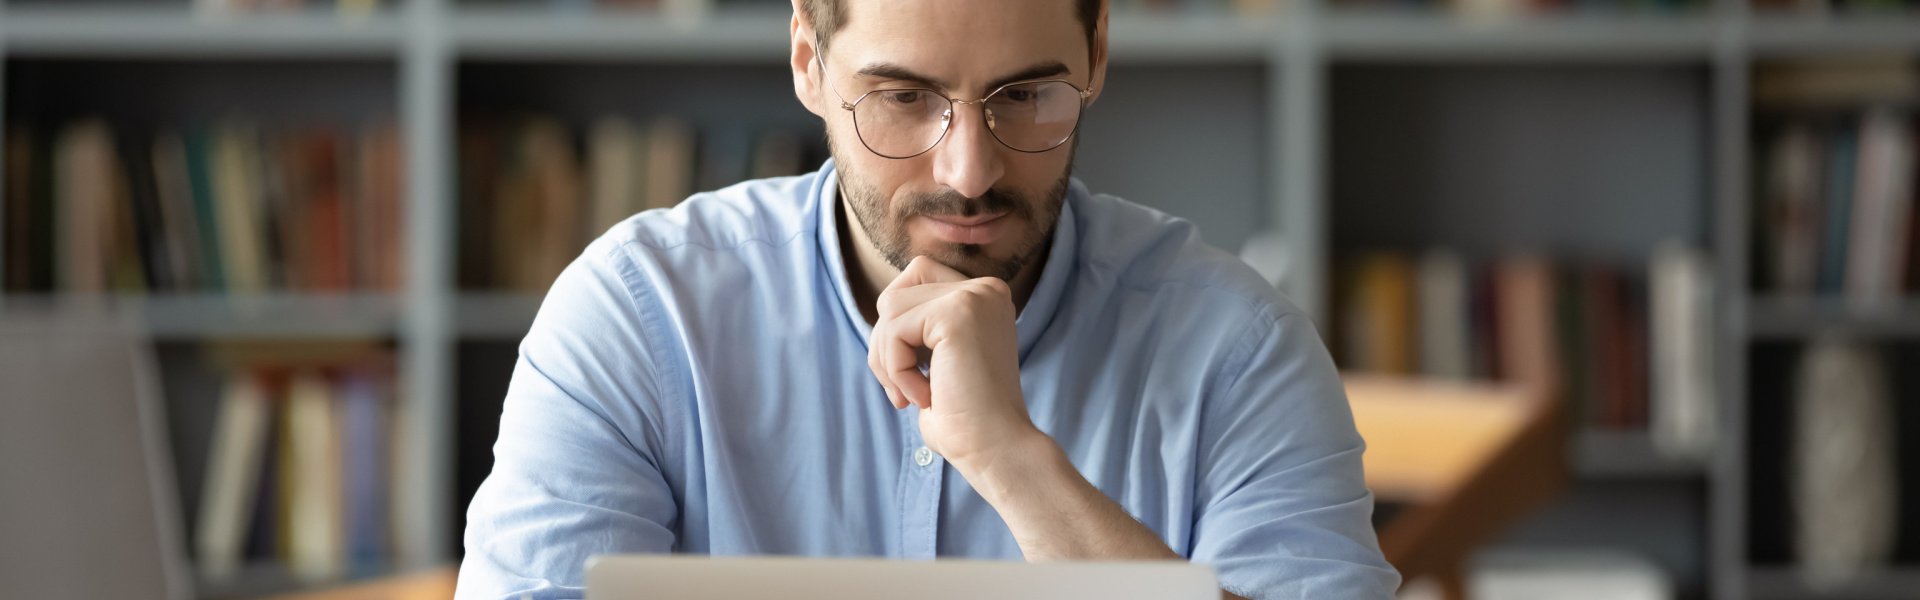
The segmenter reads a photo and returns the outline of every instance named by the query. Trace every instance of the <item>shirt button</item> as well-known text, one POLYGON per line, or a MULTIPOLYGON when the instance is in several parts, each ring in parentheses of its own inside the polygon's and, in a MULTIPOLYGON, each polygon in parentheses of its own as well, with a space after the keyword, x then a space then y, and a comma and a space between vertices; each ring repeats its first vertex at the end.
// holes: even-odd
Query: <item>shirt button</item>
POLYGON ((924 467, 929 465, 933 462, 934 454, 929 448, 923 446, 914 451, 914 459, 917 465, 924 467))

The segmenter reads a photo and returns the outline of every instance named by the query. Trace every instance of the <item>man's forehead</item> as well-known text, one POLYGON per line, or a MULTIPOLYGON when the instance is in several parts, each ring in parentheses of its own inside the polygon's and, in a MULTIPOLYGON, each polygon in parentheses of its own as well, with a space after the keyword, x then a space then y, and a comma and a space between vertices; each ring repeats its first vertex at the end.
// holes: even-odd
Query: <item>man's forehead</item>
MULTIPOLYGON (((1086 55, 1086 34, 1073 8, 1075 0, 846 0, 846 19, 831 40, 829 52, 842 55, 853 68, 875 63, 890 63, 924 71, 939 69, 994 70, 1019 69, 1049 59, 1072 65, 1081 65, 1086 55)), ((998 74, 949 72, 940 75, 959 78, 986 77, 998 74)))

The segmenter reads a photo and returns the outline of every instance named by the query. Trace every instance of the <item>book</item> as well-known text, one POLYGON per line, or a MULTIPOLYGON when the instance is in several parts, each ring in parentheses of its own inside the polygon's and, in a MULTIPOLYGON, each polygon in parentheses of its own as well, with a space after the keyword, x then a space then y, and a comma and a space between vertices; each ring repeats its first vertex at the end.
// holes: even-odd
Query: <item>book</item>
POLYGON ((461 124, 459 156, 459 279, 461 287, 541 293, 590 241, 628 217, 647 210, 673 208, 700 188, 731 185, 749 177, 791 175, 803 169, 814 148, 789 129, 764 129, 755 135, 736 125, 700 132, 684 119, 672 116, 638 117, 603 115, 576 129, 555 116, 533 115, 471 117, 461 124))
POLYGON ((147 135, 129 133, 121 138, 119 163, 125 168, 128 181, 127 196, 130 206, 120 223, 122 243, 118 245, 122 255, 117 260, 122 263, 139 266, 141 287, 156 289, 168 289, 174 285, 170 268, 172 247, 165 242, 165 225, 159 200, 157 177, 149 153, 151 141, 147 135))
POLYGON ((1709 457, 1714 446, 1718 424, 1716 404, 1713 279, 1710 260, 1701 252, 1678 242, 1665 242, 1655 248, 1648 263, 1651 343, 1649 436, 1656 449, 1667 455, 1703 460, 1709 457))
POLYGON ((1821 204, 1824 189, 1822 140, 1811 123, 1804 119, 1795 119, 1772 138, 1767 154, 1762 207, 1756 212, 1764 222, 1761 239, 1764 250, 1759 259, 1767 261, 1770 267, 1769 287, 1778 292, 1804 296, 1814 292, 1818 269, 1821 204))
POLYGON ((1553 297, 1553 269, 1543 257, 1518 256, 1502 260, 1497 266, 1493 293, 1497 296, 1498 373, 1501 379, 1537 387, 1556 395, 1562 392, 1552 312, 1555 303, 1553 297))
POLYGON ((1852 206, 1855 199, 1854 188, 1857 164, 1856 159, 1858 126, 1852 118, 1839 121, 1832 133, 1825 170, 1826 188, 1820 255, 1816 286, 1820 294, 1835 295, 1842 293, 1845 270, 1848 263, 1847 252, 1850 246, 1847 242, 1852 226, 1852 206))
POLYGON ((405 224, 407 211, 405 199, 405 164, 404 149, 398 124, 386 123, 368 133, 367 165, 361 177, 367 180, 367 193, 372 194, 370 227, 373 231, 374 279, 366 288, 399 293, 405 286, 406 261, 405 224))
POLYGON ((344 575, 342 466, 339 427, 335 412, 336 401, 329 383, 318 372, 304 371, 294 375, 287 392, 287 429, 285 467, 288 564, 295 577, 310 582, 333 580, 344 575))
POLYGON ((213 188, 213 175, 210 154, 210 133, 204 129, 194 129, 184 137, 189 190, 192 194, 196 224, 195 228, 199 234, 200 250, 197 254, 203 259, 198 271, 202 274, 202 289, 215 292, 224 291, 227 286, 222 257, 223 251, 213 188))
POLYGON ((1858 166, 1855 177, 1852 225, 1844 277, 1846 296, 1855 303, 1878 304, 1889 302, 1899 295, 1898 283, 1904 267, 1905 237, 1913 202, 1915 163, 1911 121, 1903 114, 1887 107, 1869 111, 1862 119, 1859 133, 1858 166))
POLYGON ((400 189, 401 169, 400 143, 397 130, 392 124, 362 129, 356 137, 348 196, 352 221, 349 227, 351 236, 352 288, 364 290, 398 291, 402 286, 400 265, 404 254, 401 225, 403 212, 400 189))
POLYGON ((647 208, 671 208, 693 194, 694 188, 694 170, 695 136, 691 125, 673 118, 660 118, 648 123, 645 177, 644 181, 647 208))
POLYGON ((1360 257, 1353 262, 1350 302, 1343 312, 1343 348, 1346 353, 1344 367, 1386 373, 1413 374, 1417 363, 1415 333, 1416 304, 1414 266, 1403 256, 1392 253, 1374 253, 1360 257))
POLYGON ((299 138, 297 156, 304 197, 301 201, 305 206, 303 222, 307 224, 303 253, 304 259, 298 268, 305 273, 308 291, 334 292, 348 290, 352 285, 351 208, 340 177, 346 158, 341 135, 333 130, 315 129, 306 132, 299 138))
POLYGON ((1581 345, 1589 350, 1584 364, 1589 383, 1584 405, 1579 405, 1581 422, 1589 425, 1620 429, 1623 423, 1628 391, 1628 361, 1633 359, 1626 334, 1629 324, 1625 303, 1626 292, 1623 277, 1617 270, 1594 265, 1583 272, 1581 307, 1585 308, 1586 318, 1581 345))
POLYGON ((494 220, 495 264, 506 268, 505 287, 528 293, 543 293, 581 248, 582 186, 579 173, 579 163, 567 130, 557 119, 533 118, 521 124, 513 141, 512 160, 499 181, 494 220))
POLYGON ((1429 376, 1458 379, 1472 377, 1471 322, 1470 290, 1468 271, 1463 258, 1454 252, 1435 249, 1423 255, 1418 266, 1419 290, 1419 315, 1420 372, 1429 376))
POLYGON ((151 150, 156 198, 160 207, 163 243, 166 247, 165 288, 172 290, 193 290, 202 288, 205 279, 201 268, 207 260, 203 255, 198 217, 195 207, 188 168, 186 143, 177 133, 165 132, 154 136, 151 150))
POLYGON ((591 185, 591 220, 589 236, 607 231, 622 220, 646 208, 641 181, 645 164, 643 134, 628 118, 608 116, 595 121, 589 130, 588 151, 588 174, 591 185))
POLYGON ((220 410, 215 424, 195 533, 197 564, 202 576, 213 581, 227 581, 237 574, 241 565, 247 525, 250 521, 254 505, 250 496, 254 492, 260 472, 269 423, 266 396, 258 381, 245 375, 229 378, 222 393, 220 410))
POLYGON ((263 258, 266 247, 261 237, 265 226, 260 214, 262 196, 258 165, 259 148, 258 131, 251 124, 229 123, 216 128, 213 135, 212 166, 217 231, 220 238, 222 269, 227 291, 236 294, 258 294, 267 290, 267 273, 263 258))
POLYGON ((63 131, 56 146, 56 198, 59 254, 56 260, 59 290, 78 293, 101 293, 107 288, 104 213, 108 208, 109 197, 108 178, 99 175, 110 172, 111 133, 104 121, 92 120, 71 125, 63 131))
POLYGON ((230 377, 248 377, 256 380, 266 396, 266 434, 260 450, 258 482, 252 492, 253 513, 249 524, 244 555, 250 563, 277 563, 284 560, 286 535, 281 526, 286 520, 282 481, 287 477, 282 466, 284 459, 286 409, 285 396, 290 373, 284 368, 263 365, 237 369, 230 377))
POLYGON ((341 427, 343 512, 342 519, 345 530, 346 567, 349 574, 368 575, 376 573, 392 560, 391 547, 387 542, 391 532, 389 525, 391 486, 389 436, 390 408, 376 375, 366 369, 350 369, 342 376, 338 385, 338 421, 341 427))

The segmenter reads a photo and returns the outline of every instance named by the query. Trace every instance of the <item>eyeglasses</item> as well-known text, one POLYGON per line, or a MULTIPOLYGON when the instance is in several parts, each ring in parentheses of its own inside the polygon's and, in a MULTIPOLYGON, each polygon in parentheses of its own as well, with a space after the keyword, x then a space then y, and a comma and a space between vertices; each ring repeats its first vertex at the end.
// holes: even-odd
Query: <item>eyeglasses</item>
POLYGON ((929 151, 943 139, 950 127, 955 110, 961 105, 981 104, 985 123, 993 137, 1008 148, 1025 153, 1046 152, 1062 145, 1074 135, 1087 99, 1093 92, 1065 80, 1048 79, 1008 83, 979 100, 964 100, 945 96, 938 91, 922 88, 889 88, 870 91, 849 102, 834 89, 834 94, 841 99, 840 107, 852 113, 857 136, 869 150, 883 157, 895 159, 911 158, 929 151))

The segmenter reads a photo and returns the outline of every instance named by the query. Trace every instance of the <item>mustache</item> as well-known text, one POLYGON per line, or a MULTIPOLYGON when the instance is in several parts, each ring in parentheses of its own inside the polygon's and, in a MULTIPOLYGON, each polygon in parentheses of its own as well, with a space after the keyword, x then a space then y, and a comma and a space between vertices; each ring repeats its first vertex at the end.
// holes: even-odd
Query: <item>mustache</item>
POLYGON ((983 195, 971 198, 951 191, 912 195, 900 204, 897 212, 901 219, 917 215, 934 216, 954 216, 971 217, 981 214, 1008 213, 1012 215, 1022 215, 1031 207, 1017 193, 999 188, 991 188, 983 195))

